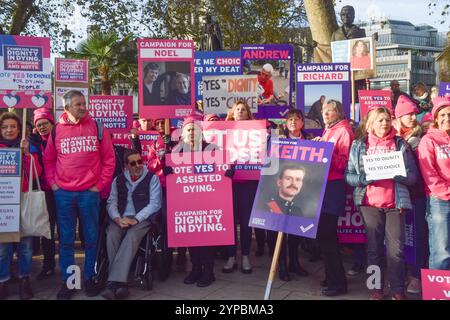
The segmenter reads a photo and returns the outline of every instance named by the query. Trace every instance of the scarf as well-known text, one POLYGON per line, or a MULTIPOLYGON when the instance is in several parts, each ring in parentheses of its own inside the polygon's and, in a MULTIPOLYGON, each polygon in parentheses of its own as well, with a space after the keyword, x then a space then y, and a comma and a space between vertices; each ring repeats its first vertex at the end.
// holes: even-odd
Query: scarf
POLYGON ((9 148, 18 148, 20 147, 20 143, 21 139, 20 137, 15 138, 17 139, 11 140, 7 140, 3 138, 0 139, 0 145, 4 145, 9 148))

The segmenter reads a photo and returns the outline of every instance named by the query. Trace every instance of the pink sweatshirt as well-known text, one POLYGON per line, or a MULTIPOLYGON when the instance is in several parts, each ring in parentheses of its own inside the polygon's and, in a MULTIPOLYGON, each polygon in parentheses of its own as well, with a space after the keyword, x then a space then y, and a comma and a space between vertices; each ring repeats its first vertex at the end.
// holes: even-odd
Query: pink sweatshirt
POLYGON ((420 168, 425 184, 426 194, 435 196, 446 201, 450 200, 450 137, 446 132, 435 128, 429 128, 427 133, 420 142, 418 150, 420 168))
POLYGON ((72 191, 84 191, 96 186, 101 192, 107 185, 111 184, 115 166, 115 155, 109 132, 104 128, 101 146, 98 140, 97 126, 91 117, 87 115, 76 124, 73 124, 68 121, 67 113, 63 113, 60 118, 56 131, 55 141, 50 137, 45 150, 43 160, 48 183, 51 187, 55 182, 57 186, 65 190, 72 191))
POLYGON ((334 146, 330 169, 328 177, 328 180, 337 180, 344 179, 344 174, 349 158, 349 153, 351 145, 354 139, 354 134, 352 130, 350 125, 347 120, 342 120, 330 128, 326 128, 322 136, 322 141, 333 142, 334 146))
MULTIPOLYGON (((395 208, 395 198, 394 179, 385 179, 383 180, 379 180, 367 186, 366 193, 363 203, 368 206, 379 208, 395 208)), ((395 140, 396 130, 392 129, 389 134, 382 138, 378 137, 372 133, 368 133, 367 155, 380 154, 392 152, 396 151, 395 140)))

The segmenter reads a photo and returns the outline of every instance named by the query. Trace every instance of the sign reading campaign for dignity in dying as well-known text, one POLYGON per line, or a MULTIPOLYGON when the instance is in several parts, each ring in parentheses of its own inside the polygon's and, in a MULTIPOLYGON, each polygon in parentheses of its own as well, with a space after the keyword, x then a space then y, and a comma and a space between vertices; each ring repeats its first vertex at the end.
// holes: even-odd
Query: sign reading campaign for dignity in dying
POLYGON ((9 232, 19 232, 20 206, 21 184, 21 156, 20 149, 6 148, 0 148, 0 233, 9 232))
POLYGON ((292 106, 292 90, 291 85, 293 73, 293 46, 282 44, 265 44, 251 45, 245 44, 241 46, 241 66, 244 75, 257 75, 258 79, 258 111, 255 115, 256 118, 264 119, 275 118, 284 118, 285 115, 292 106))
POLYGON ((346 63, 323 63, 319 64, 296 64, 296 107, 302 111, 305 116, 305 130, 317 136, 321 134, 324 128, 324 124, 321 111, 323 104, 327 101, 332 99, 341 102, 347 118, 350 118, 351 93, 350 72, 350 66, 346 63))
POLYGON ((241 66, 240 51, 201 51, 194 53, 195 60, 194 58, 195 65, 194 69, 195 75, 195 101, 203 101, 203 76, 222 75, 236 75, 241 74, 241 66))
POLYGON ((242 100, 246 101, 253 115, 258 112, 258 95, 257 91, 258 85, 258 80, 256 75, 232 75, 230 76, 203 76, 203 106, 205 114, 226 114, 233 106, 237 101, 242 100))
POLYGON ((367 155, 363 155, 364 170, 366 173, 366 177, 367 181, 371 180, 376 181, 376 180, 391 179, 397 176, 402 176, 406 177, 406 171, 403 156, 401 151, 394 151, 394 152, 375 154, 367 155))
POLYGON ((139 114, 141 118, 173 118, 189 116, 194 112, 194 95, 195 91, 194 74, 194 42, 190 40, 143 39, 138 39, 138 61, 139 83, 139 114))
POLYGON ((383 90, 358 90, 359 99, 360 107, 360 119, 363 119, 371 110, 379 107, 383 107, 389 109, 392 113, 391 91, 383 90))
POLYGON ((110 132, 127 132, 132 128, 133 112, 133 96, 111 96, 91 95, 89 98, 88 110, 91 117, 103 123, 104 127, 109 129, 110 132))
POLYGON ((251 214, 249 226, 312 238, 316 237, 317 230, 333 149, 333 144, 328 142, 319 142, 296 139, 272 139, 270 149, 266 164, 263 168, 251 214))
POLYGON ((450 300, 450 271, 446 270, 441 270, 421 269, 422 289, 422 300, 450 300))
POLYGON ((167 186, 167 221, 168 247, 184 247, 230 245, 235 244, 232 196, 232 182, 230 178, 224 176, 225 171, 230 167, 226 164, 215 163, 203 159, 205 152, 198 152, 192 153, 187 152, 183 153, 171 153, 166 156, 166 165, 173 167, 174 173, 166 176, 167 186))
POLYGON ((260 172, 266 156, 267 140, 266 120, 249 120, 247 121, 212 121, 202 122, 203 132, 203 136, 206 142, 211 143, 226 151, 223 155, 227 158, 222 161, 230 164, 234 164, 235 172, 233 178, 237 180, 258 180, 260 176, 260 172))
POLYGON ((49 38, 4 35, 0 35, 0 108, 35 108, 46 107, 51 108, 52 104, 51 97, 51 75, 50 48, 50 42, 49 38))
POLYGON ((56 58, 55 61, 55 81, 59 82, 82 83, 88 83, 89 60, 68 59, 56 58))
POLYGON ((439 96, 443 96, 450 95, 450 82, 441 82, 439 85, 439 96))
POLYGON ((345 210, 344 216, 340 216, 338 219, 338 227, 337 232, 338 238, 340 243, 367 243, 367 238, 366 231, 363 219, 359 211, 355 207, 353 200, 353 188, 347 187, 346 197, 345 210))

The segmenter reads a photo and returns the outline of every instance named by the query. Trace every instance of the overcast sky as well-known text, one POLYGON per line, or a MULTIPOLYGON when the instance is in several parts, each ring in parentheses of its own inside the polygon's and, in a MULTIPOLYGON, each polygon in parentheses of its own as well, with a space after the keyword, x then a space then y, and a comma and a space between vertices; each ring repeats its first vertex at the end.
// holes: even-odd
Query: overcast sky
MULTIPOLYGON (((336 1, 337 4, 335 8, 336 13, 338 14, 344 5, 350 5, 354 7, 356 15, 355 22, 359 20, 367 21, 373 16, 377 18, 384 17, 396 20, 403 20, 408 21, 415 25, 420 24, 428 24, 443 32, 449 31, 450 17, 448 17, 446 23, 440 25, 439 20, 441 11, 429 16, 430 11, 428 7, 429 0, 342 0, 340 1, 336 1)), ((441 3, 441 8, 444 1, 437 1, 441 3)))

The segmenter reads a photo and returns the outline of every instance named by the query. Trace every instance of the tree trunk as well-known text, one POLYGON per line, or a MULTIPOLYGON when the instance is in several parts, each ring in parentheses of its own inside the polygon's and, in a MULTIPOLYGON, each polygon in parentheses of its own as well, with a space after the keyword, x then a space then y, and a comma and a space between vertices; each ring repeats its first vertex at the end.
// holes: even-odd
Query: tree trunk
POLYGON ((111 83, 109 77, 109 68, 105 66, 101 66, 103 67, 99 67, 98 71, 100 80, 101 81, 102 95, 111 95, 111 83))
POLYGON ((34 0, 21 0, 17 2, 17 6, 14 12, 12 21, 11 26, 9 32, 10 35, 19 35, 25 28, 30 18, 35 12, 33 4, 34 0))
POLYGON ((331 51, 330 42, 332 34, 338 27, 335 14, 334 6, 332 0, 324 0, 320 1, 314 0, 304 0, 304 3, 313 40, 318 43, 314 50, 314 60, 316 63, 323 62, 331 62, 331 51))

